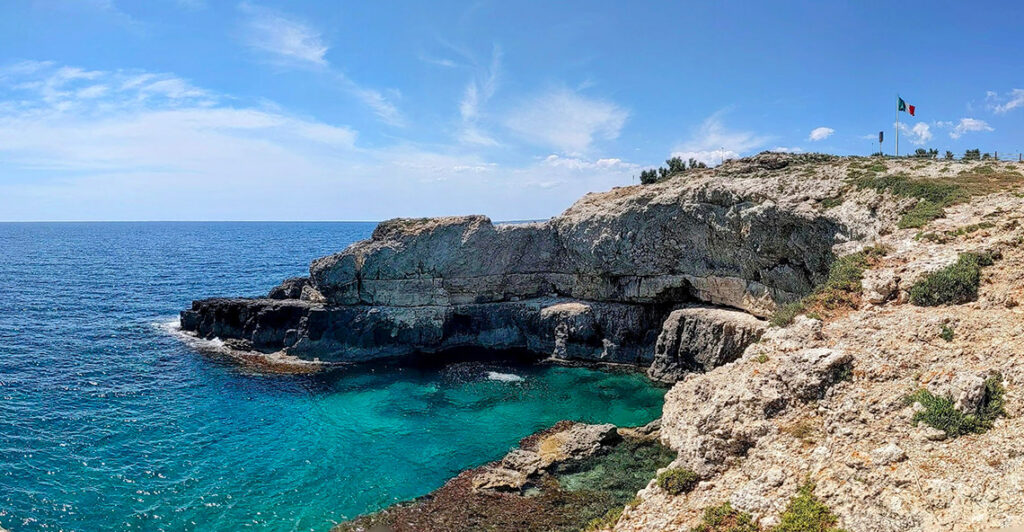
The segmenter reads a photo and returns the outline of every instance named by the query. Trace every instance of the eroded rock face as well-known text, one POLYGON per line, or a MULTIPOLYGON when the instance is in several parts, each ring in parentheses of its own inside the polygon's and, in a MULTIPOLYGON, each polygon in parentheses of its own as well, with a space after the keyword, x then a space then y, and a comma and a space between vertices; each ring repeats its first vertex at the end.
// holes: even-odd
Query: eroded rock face
POLYGON ((675 382, 683 378, 687 373, 707 371, 736 359, 742 354, 746 347, 758 339, 767 327, 766 323, 743 312, 703 306, 692 306, 674 311, 666 318, 656 344, 653 362, 648 371, 648 377, 664 382, 675 382))
POLYGON ((483 215, 420 220, 397 219, 382 223, 368 241, 356 243, 340 253, 314 261, 310 270, 314 286, 332 303, 398 306, 450 305, 518 300, 553 294, 583 300, 634 303, 680 302, 693 299, 739 308, 761 315, 770 312, 777 300, 789 300, 807 292, 825 274, 836 238, 843 229, 840 223, 810 211, 783 207, 763 197, 747 197, 739 183, 706 181, 687 185, 639 187, 586 197, 560 216, 545 223, 494 225, 483 215))
POLYGON ((551 354, 557 358, 633 364, 650 364, 654 344, 664 311, 655 306, 584 302, 553 298, 539 298, 516 302, 410 307, 351 305, 332 306, 301 300, 227 298, 197 301, 181 315, 182 327, 205 337, 236 338, 248 342, 251 349, 261 351, 285 350, 290 354, 304 358, 338 362, 354 362, 417 354, 423 355, 461 348, 478 348, 494 350, 519 350, 551 354))
POLYGON ((679 453, 679 463, 705 478, 725 469, 763 437, 776 429, 772 419, 793 404, 810 401, 821 397, 834 384, 844 378, 852 359, 850 354, 829 348, 808 348, 777 355, 778 359, 769 362, 763 371, 735 372, 726 367, 685 380, 672 388, 666 397, 661 440, 679 453))
MULTIPOLYGON (((867 207, 845 206, 840 218, 820 210, 818 202, 842 190, 842 180, 804 178, 797 184, 789 173, 799 166, 790 156, 773 154, 725 165, 717 170, 700 170, 650 186, 627 187, 585 196, 563 214, 546 222, 496 225, 484 216, 389 220, 378 225, 371 238, 311 264, 309 278, 288 279, 263 299, 222 299, 199 301, 182 314, 182 326, 203 336, 240 339, 259 351, 283 350, 296 357, 338 361, 356 361, 465 347, 529 350, 556 358, 650 364, 656 341, 669 311, 696 302, 729 307, 761 317, 771 314, 778 303, 799 299, 826 276, 834 244, 870 235, 876 226, 860 222, 867 207)), ((737 315, 723 320, 672 317, 654 377, 672 382, 686 371, 703 370, 731 359, 758 335, 758 325, 737 315)))

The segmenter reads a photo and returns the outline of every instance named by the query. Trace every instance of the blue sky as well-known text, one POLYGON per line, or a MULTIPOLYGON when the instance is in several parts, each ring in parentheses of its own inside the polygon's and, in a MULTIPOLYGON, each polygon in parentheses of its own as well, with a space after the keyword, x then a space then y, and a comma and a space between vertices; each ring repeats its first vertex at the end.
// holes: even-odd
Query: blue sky
POLYGON ((896 91, 917 108, 917 117, 902 116, 901 151, 923 148, 1024 152, 1024 71, 1022 67, 1024 3, 893 2, 401 2, 150 0, 53 0, 4 3, 0 8, 0 220, 379 220, 391 217, 483 213, 497 220, 543 218, 557 214, 585 192, 633 183, 638 171, 676 153, 710 162, 769 149, 865 155, 876 150, 877 131, 885 129, 890 153, 896 91))

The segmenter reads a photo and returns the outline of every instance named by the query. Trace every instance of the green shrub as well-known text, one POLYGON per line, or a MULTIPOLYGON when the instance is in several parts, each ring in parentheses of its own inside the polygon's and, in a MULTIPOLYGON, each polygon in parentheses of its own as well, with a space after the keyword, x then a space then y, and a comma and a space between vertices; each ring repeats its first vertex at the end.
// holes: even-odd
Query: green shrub
MULTIPOLYGON (((881 247, 871 247, 859 252, 846 255, 835 259, 830 266, 828 277, 811 294, 800 301, 779 306, 770 320, 770 325, 782 327, 792 323, 796 316, 814 307, 830 310, 856 307, 862 290, 861 284, 863 273, 870 265, 871 261, 884 256, 887 250, 881 247)), ((821 320, 821 313, 813 311, 806 315, 821 320)))
POLYGON ((914 284, 910 290, 910 298, 912 303, 919 306, 936 306, 944 304, 962 304, 976 299, 980 280, 981 268, 993 264, 993 258, 990 254, 962 253, 954 264, 925 276, 914 284))
POLYGON ((591 520, 582 530, 585 532, 590 532, 612 528, 618 521, 620 519, 624 509, 623 507, 615 507, 602 516, 591 520))
POLYGON ((821 206, 825 209, 830 209, 840 205, 844 202, 844 198, 841 196, 826 198, 820 202, 821 206))
POLYGON ((955 334, 953 329, 947 325, 943 324, 940 330, 940 337, 947 342, 951 342, 954 338, 954 334, 955 334))
POLYGON ((804 311, 805 307, 803 300, 780 305, 769 320, 770 326, 780 327, 784 327, 792 323, 796 316, 800 315, 804 311))
POLYGON ((790 502, 785 512, 781 515, 779 524, 774 528, 772 532, 841 532, 841 529, 836 528, 837 519, 830 509, 813 495, 814 487, 813 483, 808 482, 801 487, 796 496, 790 502))
POLYGON ((879 192, 888 191, 897 196, 916 198, 942 204, 964 199, 965 193, 957 183, 940 179, 914 179, 904 175, 896 175, 874 176, 863 176, 854 180, 854 185, 860 188, 871 188, 879 192))
POLYGON ((657 485, 670 494, 677 495, 691 491, 699 482, 699 478, 695 472, 685 468, 671 468, 657 475, 657 485))
POLYGON ((977 160, 981 159, 980 149, 969 149, 965 151, 963 158, 964 161, 977 160))
POLYGON ((901 217, 897 224, 900 229, 914 228, 918 228, 922 227, 931 221, 945 216, 944 208, 940 205, 927 200, 921 200, 901 217))
POLYGON ((702 522, 691 530, 691 532, 759 532, 761 529, 753 520, 750 514, 738 511, 731 507, 730 502, 726 502, 718 506, 705 508, 702 522))
POLYGON ((1004 391, 1001 383, 1002 376, 997 374, 985 380, 985 392, 979 414, 966 414, 956 409, 952 400, 935 395, 923 387, 906 398, 906 404, 920 403, 924 408, 913 416, 912 423, 922 422, 934 428, 945 431, 948 437, 956 437, 971 433, 983 433, 990 429, 996 417, 1005 416, 1004 391))
POLYGON ((867 167, 867 170, 878 173, 879 172, 885 172, 888 168, 884 163, 880 162, 875 162, 867 167))

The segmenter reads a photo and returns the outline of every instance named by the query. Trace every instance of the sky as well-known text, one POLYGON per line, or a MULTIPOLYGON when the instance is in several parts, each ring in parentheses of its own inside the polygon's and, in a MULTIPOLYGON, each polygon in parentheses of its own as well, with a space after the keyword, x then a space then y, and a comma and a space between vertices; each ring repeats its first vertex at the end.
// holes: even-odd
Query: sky
POLYGON ((893 152, 896 94, 917 108, 915 117, 900 113, 901 152, 922 148, 1009 153, 1024 152, 1024 2, 684 2, 528 1, 426 2, 143 0, 28 0, 0 3, 0 221, 77 220, 362 220, 480 213, 497 220, 543 219, 558 214, 583 194, 635 183, 639 172, 676 154, 713 163, 766 150, 866 155, 878 150, 878 131, 886 132, 885 153, 893 152))

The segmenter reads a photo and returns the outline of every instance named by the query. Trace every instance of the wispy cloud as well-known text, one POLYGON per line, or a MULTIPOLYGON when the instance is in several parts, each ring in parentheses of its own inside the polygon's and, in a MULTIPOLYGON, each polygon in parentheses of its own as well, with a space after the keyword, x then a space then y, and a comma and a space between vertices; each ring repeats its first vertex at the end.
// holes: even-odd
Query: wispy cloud
POLYGON ((258 157, 270 141, 279 146, 312 144, 333 149, 354 147, 356 133, 350 129, 297 118, 277 111, 255 108, 236 108, 222 104, 218 96, 193 86, 185 80, 166 74, 91 71, 87 75, 68 75, 80 71, 39 62, 35 66, 31 79, 24 79, 25 64, 2 70, 0 87, 19 95, 18 104, 0 109, 0 151, 5 152, 7 161, 22 169, 44 169, 125 171, 143 168, 172 172, 199 172, 207 170, 211 161, 231 154, 239 160, 258 157))
POLYGON ((818 127, 811 131, 809 135, 808 140, 813 141, 820 141, 826 139, 834 134, 835 130, 831 128, 825 127, 818 127))
POLYGON ((243 35, 245 43, 250 47, 267 55, 272 60, 294 66, 326 67, 328 63, 325 57, 329 47, 324 44, 321 34, 309 25, 279 11, 243 2, 238 6, 245 16, 243 35))
POLYGON ((681 157, 685 159, 693 158, 708 164, 719 164, 725 160, 736 158, 751 151, 762 147, 772 140, 772 137, 758 134, 753 132, 730 130, 723 124, 723 117, 730 109, 723 109, 713 114, 704 121, 687 142, 682 143, 673 150, 672 155, 681 157))
POLYGON ((1006 113, 1017 108, 1024 108, 1024 89, 1016 88, 1010 91, 1007 95, 1001 96, 997 93, 993 91, 988 91, 986 95, 986 101, 989 109, 998 114, 1006 113))
POLYGON ((505 125, 528 142, 553 148, 567 154, 580 154, 588 151, 596 140, 612 140, 618 137, 629 115, 627 110, 610 101, 587 97, 566 88, 558 88, 540 94, 521 103, 506 116, 505 125))
POLYGON ((27 62, 0 68, 0 170, 7 179, 0 180, 0 220, 72 219, 380 219, 400 215, 423 216, 483 212, 497 219, 540 218, 560 211, 585 192, 630 182, 633 165, 618 159, 557 156, 501 166, 459 146, 421 146, 401 140, 390 146, 360 148, 357 133, 348 127, 295 115, 270 103, 254 103, 199 87, 171 74, 134 71, 102 71, 82 69, 45 62, 27 62), (388 202, 367 202, 366 197, 388 197, 388 202))
POLYGON ((459 66, 459 63, 451 59, 432 56, 425 53, 421 53, 418 58, 425 63, 446 68, 455 68, 459 66))
POLYGON ((957 139, 969 132, 976 132, 993 131, 994 129, 986 122, 982 120, 971 118, 961 118, 959 122, 953 128, 949 135, 952 139, 957 139))
POLYGON ((380 91, 363 86, 332 67, 326 56, 330 47, 325 43, 321 33, 310 24, 277 10, 244 2, 238 5, 244 17, 242 35, 244 43, 272 63, 282 66, 318 70, 335 79, 340 86, 373 111, 385 123, 396 126, 404 125, 404 120, 396 105, 380 91))
POLYGON ((494 146, 499 143, 480 129, 479 120, 482 106, 492 98, 497 88, 502 54, 499 46, 494 45, 489 66, 476 75, 467 85, 459 106, 459 110, 462 122, 462 126, 459 137, 463 143, 494 146))

